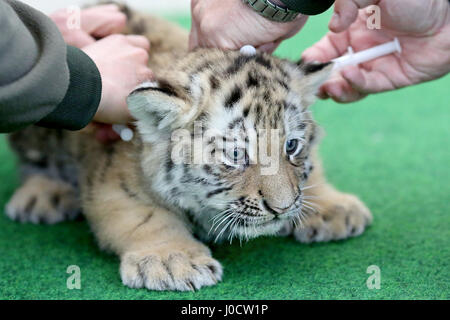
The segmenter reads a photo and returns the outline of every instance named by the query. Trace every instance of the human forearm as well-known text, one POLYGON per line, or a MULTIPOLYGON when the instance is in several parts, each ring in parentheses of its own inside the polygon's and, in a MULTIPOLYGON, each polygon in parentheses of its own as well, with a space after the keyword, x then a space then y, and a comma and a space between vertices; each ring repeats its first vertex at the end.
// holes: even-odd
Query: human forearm
POLYGON ((94 63, 83 53, 76 48, 68 49, 58 29, 50 19, 43 14, 20 2, 7 0, 0 2, 0 22, 2 34, 0 42, 0 132, 10 132, 32 124, 69 129, 80 129, 88 123, 97 109, 101 93, 101 79, 94 63))
POLYGON ((19 2, 7 0, 0 2, 0 20, 2 24, 2 39, 0 43, 1 60, 0 71, 0 132, 6 132, 18 129, 27 125, 38 122, 51 112, 64 97, 69 84, 69 72, 66 61, 66 46, 56 27, 46 16, 19 2))

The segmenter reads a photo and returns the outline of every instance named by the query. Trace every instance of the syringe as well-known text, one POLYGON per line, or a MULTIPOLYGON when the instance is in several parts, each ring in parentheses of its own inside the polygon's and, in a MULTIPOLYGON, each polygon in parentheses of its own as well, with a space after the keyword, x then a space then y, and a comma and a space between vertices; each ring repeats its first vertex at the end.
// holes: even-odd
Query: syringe
POLYGON ((351 65, 355 65, 375 59, 382 56, 390 54, 396 52, 401 53, 402 50, 398 39, 396 37, 393 41, 380 45, 376 46, 372 48, 355 53, 351 47, 348 48, 348 53, 345 55, 338 58, 331 60, 335 63, 333 70, 338 70, 346 66, 351 65))

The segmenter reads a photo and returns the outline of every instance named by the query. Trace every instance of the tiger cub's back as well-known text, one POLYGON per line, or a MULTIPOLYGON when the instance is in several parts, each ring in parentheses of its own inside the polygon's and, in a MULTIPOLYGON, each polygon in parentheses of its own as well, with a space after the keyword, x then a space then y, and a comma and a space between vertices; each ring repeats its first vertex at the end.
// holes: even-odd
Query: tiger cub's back
POLYGON ((161 69, 163 69, 180 55, 184 55, 188 50, 188 31, 171 22, 164 19, 147 14, 140 13, 130 9, 126 5, 121 5, 121 11, 127 15, 127 26, 124 34, 132 34, 143 35, 150 41, 149 64, 152 70, 156 73, 161 69))

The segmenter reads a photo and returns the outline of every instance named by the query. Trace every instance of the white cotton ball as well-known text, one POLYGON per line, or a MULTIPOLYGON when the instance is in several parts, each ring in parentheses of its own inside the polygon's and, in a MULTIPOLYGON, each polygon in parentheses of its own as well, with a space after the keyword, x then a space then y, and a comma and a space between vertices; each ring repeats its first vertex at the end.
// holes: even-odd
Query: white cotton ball
POLYGON ((240 49, 240 53, 244 55, 251 56, 256 54, 256 50, 253 46, 249 45, 245 45, 240 49))
POLYGON ((127 142, 132 140, 134 135, 133 131, 131 129, 127 128, 126 128, 121 131, 120 136, 122 140, 127 142))
POLYGON ((124 125, 115 124, 111 126, 113 130, 114 131, 119 135, 122 140, 127 142, 132 140, 134 135, 134 133, 131 129, 124 125))

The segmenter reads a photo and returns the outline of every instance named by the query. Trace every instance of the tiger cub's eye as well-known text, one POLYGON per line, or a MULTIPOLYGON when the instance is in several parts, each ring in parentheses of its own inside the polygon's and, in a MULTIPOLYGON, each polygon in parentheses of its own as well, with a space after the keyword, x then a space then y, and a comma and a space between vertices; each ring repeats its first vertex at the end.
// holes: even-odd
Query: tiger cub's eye
POLYGON ((248 157, 245 149, 243 148, 239 148, 235 147, 237 148, 231 149, 226 153, 229 163, 230 162, 233 164, 241 164, 245 165, 248 164, 248 157))
POLYGON ((296 155, 297 152, 299 148, 300 144, 298 139, 291 139, 286 141, 285 150, 287 155, 291 156, 292 155, 296 155))

